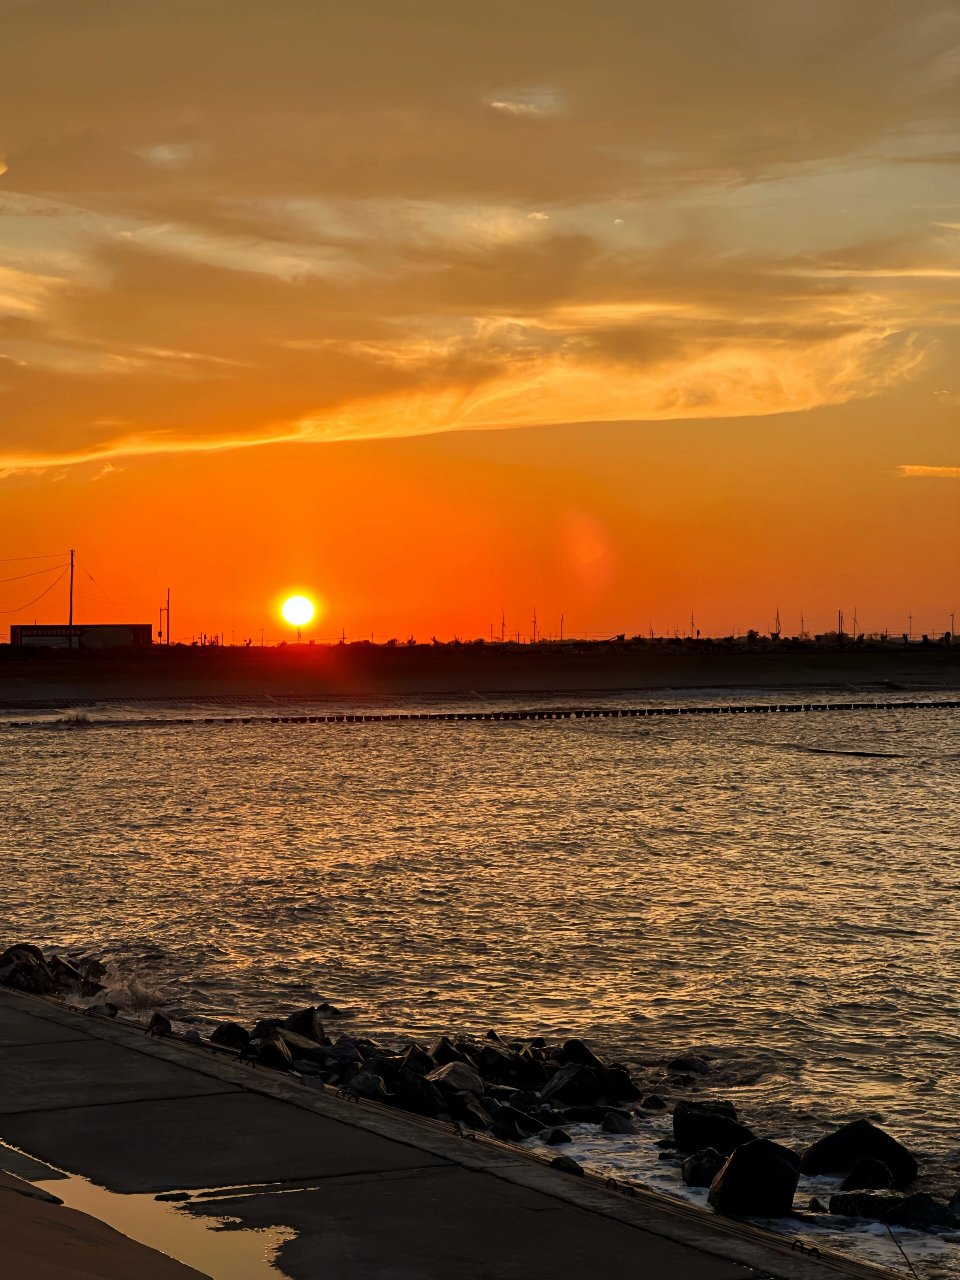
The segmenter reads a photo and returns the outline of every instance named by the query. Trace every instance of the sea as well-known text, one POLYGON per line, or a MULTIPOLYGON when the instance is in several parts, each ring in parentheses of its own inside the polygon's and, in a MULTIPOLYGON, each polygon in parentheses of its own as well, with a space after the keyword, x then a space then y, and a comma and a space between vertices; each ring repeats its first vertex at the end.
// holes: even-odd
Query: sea
MULTIPOLYGON (((927 706, 795 714, 325 723, 289 722, 322 714, 606 706, 613 709, 896 700, 907 695, 833 689, 750 693, 729 690, 548 696, 291 701, 144 702, 0 714, 0 922, 3 939, 99 956, 128 1008, 163 1005, 186 1019, 246 1021, 326 1001, 343 1011, 332 1029, 394 1041, 458 1032, 584 1039, 667 1097, 729 1097, 754 1131, 799 1147, 844 1120, 867 1115, 910 1146, 924 1167, 924 1186, 947 1198, 960 1186, 960 995, 960 711, 927 706), (675 1087, 667 1061, 693 1051, 709 1060, 709 1073, 675 1087)), ((844 1231, 815 1214, 780 1228, 910 1275, 960 1277, 960 1246, 955 1240, 863 1226, 844 1231)), ((596 1171, 701 1202, 680 1180, 678 1158, 657 1146, 670 1120, 653 1114, 626 1138, 577 1125, 568 1152, 596 1171)), ((836 1182, 805 1179, 797 1204, 828 1197, 836 1182)), ((909 694, 922 704, 956 694, 909 694)))

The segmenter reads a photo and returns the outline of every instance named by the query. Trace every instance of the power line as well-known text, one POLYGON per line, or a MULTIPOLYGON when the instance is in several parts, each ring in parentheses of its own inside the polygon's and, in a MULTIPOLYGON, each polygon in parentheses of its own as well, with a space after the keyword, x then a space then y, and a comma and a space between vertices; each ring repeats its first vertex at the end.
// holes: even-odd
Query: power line
POLYGON ((0 579, 0 583, 12 582, 51 573, 66 566, 58 564, 47 568, 5 578, 0 579))
POLYGON ((35 598, 16 608, 0 610, 0 614, 6 615, 21 612, 26 609, 37 603, 52 591, 63 579, 66 576, 69 566, 63 568, 57 579, 35 598))
POLYGON ((67 553, 59 552, 42 555, 26 556, 6 558, 0 558, 0 563, 10 563, 34 560, 61 558, 67 553))

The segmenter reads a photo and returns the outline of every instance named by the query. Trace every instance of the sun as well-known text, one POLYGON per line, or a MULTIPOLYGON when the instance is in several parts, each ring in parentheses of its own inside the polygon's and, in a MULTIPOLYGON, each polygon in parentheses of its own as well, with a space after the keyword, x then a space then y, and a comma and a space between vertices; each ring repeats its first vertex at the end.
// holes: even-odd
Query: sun
POLYGON ((289 625, 299 627, 307 625, 313 618, 315 613, 314 603, 308 597, 297 595, 286 599, 281 608, 281 613, 284 619, 289 625))

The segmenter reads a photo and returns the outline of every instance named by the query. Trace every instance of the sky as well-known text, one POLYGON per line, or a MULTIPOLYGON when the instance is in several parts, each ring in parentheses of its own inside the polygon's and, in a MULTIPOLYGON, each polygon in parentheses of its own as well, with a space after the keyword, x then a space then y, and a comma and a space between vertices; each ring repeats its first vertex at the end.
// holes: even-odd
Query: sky
POLYGON ((283 639, 278 601, 299 590, 323 604, 310 636, 376 640, 528 633, 589 635, 769 629, 778 608, 786 632, 835 626, 838 607, 866 629, 945 631, 960 605, 960 8, 946 0, 358 0, 347 6, 280 0, 0 0, 5 67, 0 88, 0 624, 66 619, 65 549, 77 548, 77 619, 155 621, 169 585, 173 638, 283 639))

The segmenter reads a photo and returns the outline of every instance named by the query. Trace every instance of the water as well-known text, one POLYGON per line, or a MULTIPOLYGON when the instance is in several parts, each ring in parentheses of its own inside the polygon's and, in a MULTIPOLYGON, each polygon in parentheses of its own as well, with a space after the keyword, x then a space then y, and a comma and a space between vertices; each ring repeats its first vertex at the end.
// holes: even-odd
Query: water
POLYGON ((0 855, 3 937, 110 956, 142 985, 201 1015, 247 1019, 325 999, 352 1012, 348 1026, 387 1036, 458 1030, 581 1035, 637 1067, 655 1088, 665 1055, 697 1047, 716 1059, 703 1091, 733 1096, 754 1128, 801 1140, 855 1114, 871 1114, 910 1144, 946 1192, 954 1190, 960 1143, 955 1126, 960 1001, 954 980, 960 948, 960 718, 955 710, 877 711, 790 716, 470 723, 177 726, 163 722, 184 707, 90 710, 90 725, 72 725, 53 713, 42 727, 6 730, 0 791, 5 821, 0 855), (104 717, 130 723, 96 728, 104 717))

